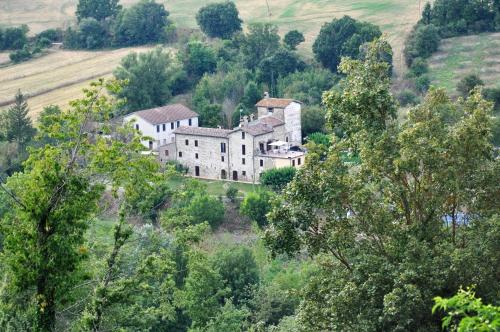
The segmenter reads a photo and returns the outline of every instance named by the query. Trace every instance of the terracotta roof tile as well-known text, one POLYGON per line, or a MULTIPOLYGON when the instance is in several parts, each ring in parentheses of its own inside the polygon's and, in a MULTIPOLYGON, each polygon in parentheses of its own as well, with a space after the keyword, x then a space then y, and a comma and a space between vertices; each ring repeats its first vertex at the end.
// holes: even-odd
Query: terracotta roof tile
POLYGON ((292 99, 274 98, 265 98, 261 100, 254 106, 260 107, 273 108, 283 108, 287 107, 290 103, 294 102, 301 103, 297 101, 292 99))
POLYGON ((174 131, 174 134, 193 135, 198 136, 219 137, 223 138, 227 138, 229 133, 233 132, 233 130, 215 128, 197 127, 181 126, 174 131))
POLYGON ((256 120, 259 121, 272 127, 276 127, 284 124, 285 123, 281 120, 275 117, 271 116, 266 116, 256 120))
POLYGON ((192 118, 194 117, 198 117, 198 114, 187 107, 181 104, 173 104, 160 107, 144 110, 138 111, 133 114, 138 116, 150 123, 154 125, 192 118))

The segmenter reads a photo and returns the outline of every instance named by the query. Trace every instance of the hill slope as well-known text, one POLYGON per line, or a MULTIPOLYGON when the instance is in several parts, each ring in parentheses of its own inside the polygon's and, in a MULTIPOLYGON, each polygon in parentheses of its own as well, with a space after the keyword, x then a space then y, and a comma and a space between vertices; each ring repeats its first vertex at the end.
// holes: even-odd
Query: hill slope
POLYGON ((487 86, 495 86, 500 87, 500 33, 492 33, 488 34, 484 34, 443 39, 439 48, 438 52, 433 55, 429 61, 430 73, 433 84, 444 87, 452 94, 456 94, 456 84, 465 76, 472 73, 478 74, 487 86))

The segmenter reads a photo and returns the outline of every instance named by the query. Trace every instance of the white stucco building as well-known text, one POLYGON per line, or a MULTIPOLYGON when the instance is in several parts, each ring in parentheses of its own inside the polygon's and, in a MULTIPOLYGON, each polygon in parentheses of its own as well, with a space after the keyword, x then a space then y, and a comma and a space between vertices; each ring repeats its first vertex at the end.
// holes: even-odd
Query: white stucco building
POLYGON ((198 127, 198 114, 181 104, 174 104, 135 112, 128 115, 123 119, 127 122, 134 121, 134 127, 144 135, 150 138, 150 140, 143 141, 143 145, 148 149, 157 151, 160 146, 174 142, 175 137, 173 133, 178 127, 198 127))

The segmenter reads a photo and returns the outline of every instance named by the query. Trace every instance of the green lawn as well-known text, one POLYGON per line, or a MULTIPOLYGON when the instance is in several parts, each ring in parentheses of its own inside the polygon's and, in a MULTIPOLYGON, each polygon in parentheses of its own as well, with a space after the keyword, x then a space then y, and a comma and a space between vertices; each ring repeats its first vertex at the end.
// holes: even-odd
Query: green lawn
POLYGON ((432 84, 446 88, 451 94, 456 94, 456 86, 460 79, 471 73, 478 74, 487 86, 495 86, 500 87, 500 33, 493 33, 451 38, 442 41, 438 52, 433 55, 429 61, 430 72, 432 84))
MULTIPOLYGON (((198 180, 206 184, 207 184, 207 191, 210 195, 219 196, 225 196, 228 187, 231 185, 237 188, 240 192, 239 196, 244 196, 246 193, 255 191, 261 186, 258 184, 254 184, 237 182, 216 180, 196 179, 198 180)), ((189 177, 174 177, 169 180, 169 184, 172 190, 177 188, 188 179, 194 179, 189 177)))

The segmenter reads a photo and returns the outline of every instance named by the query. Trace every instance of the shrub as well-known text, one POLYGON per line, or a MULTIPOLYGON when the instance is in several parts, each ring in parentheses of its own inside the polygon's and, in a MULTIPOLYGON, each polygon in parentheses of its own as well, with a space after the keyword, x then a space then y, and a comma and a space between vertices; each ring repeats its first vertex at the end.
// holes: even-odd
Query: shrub
POLYGON ((223 220, 224 216, 224 207, 222 202, 218 199, 209 195, 205 191, 205 193, 196 194, 191 200, 186 209, 187 214, 192 217, 195 224, 206 222, 214 229, 218 227, 223 220))
POLYGON ((301 43, 305 41, 304 35, 300 32, 297 30, 291 30, 284 36, 284 40, 283 41, 288 48, 292 50, 295 50, 297 46, 301 43))
POLYGON ((428 65, 426 60, 420 57, 414 59, 409 69, 408 76, 411 77, 418 77, 422 75, 427 73, 429 70, 428 65))
POLYGON ((417 105, 419 101, 418 97, 412 90, 406 89, 402 91, 397 95, 398 102, 399 100, 400 105, 404 107, 410 105, 417 105))
POLYGON ((248 193, 243 200, 240 207, 240 213, 248 217, 252 220, 257 222, 258 225, 262 227, 267 225, 267 219, 266 215, 270 210, 270 202, 272 195, 270 192, 262 190, 263 191, 252 192, 248 193))
POLYGON ((270 188, 275 191, 280 191, 290 182, 291 182, 295 175, 296 169, 292 167, 284 167, 282 168, 278 168, 272 169, 265 171, 261 174, 260 179, 261 184, 270 188))
POLYGON ((319 145, 330 146, 331 142, 331 140, 330 136, 321 132, 315 132, 307 136, 307 142, 314 142, 314 143, 319 145))
POLYGON ((29 59, 32 57, 32 54, 27 46, 20 50, 17 50, 9 54, 9 57, 12 62, 17 63, 28 60, 29 59))
POLYGON ((466 98, 473 89, 478 86, 482 86, 485 84, 484 83, 477 74, 469 74, 460 80, 457 84, 457 90, 461 95, 462 97, 466 98))
POLYGON ((431 81, 430 82, 430 77, 427 75, 423 75, 416 78, 414 83, 416 88, 419 92, 424 93, 429 89, 431 81))
POLYGON ((439 31, 434 25, 431 24, 427 25, 417 25, 411 33, 406 41, 405 46, 404 53, 406 62, 408 66, 411 66, 414 60, 419 57, 423 58, 427 58, 431 56, 438 48, 440 41, 439 31))
POLYGON ((235 186, 230 185, 226 191, 226 197, 233 203, 235 202, 239 191, 238 190, 235 186))

